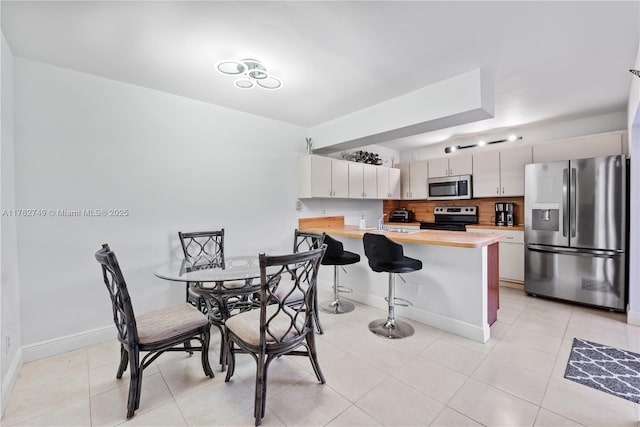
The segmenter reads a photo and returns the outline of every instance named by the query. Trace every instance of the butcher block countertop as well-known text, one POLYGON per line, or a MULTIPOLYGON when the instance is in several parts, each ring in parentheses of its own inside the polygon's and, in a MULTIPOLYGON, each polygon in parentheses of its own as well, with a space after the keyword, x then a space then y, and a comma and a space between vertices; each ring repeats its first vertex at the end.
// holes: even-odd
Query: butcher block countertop
MULTIPOLYGON (((381 231, 373 229, 367 230, 359 230, 358 226, 350 225, 344 225, 344 216, 336 216, 332 217, 299 218, 299 230, 315 232, 324 232, 330 235, 355 238, 361 239, 365 233, 379 233, 384 235, 395 242, 470 248, 478 248, 490 245, 498 242, 504 239, 504 235, 494 235, 476 232, 462 232, 435 230, 413 230, 409 233, 396 232, 390 231, 381 231)), ((392 225, 388 224, 384 227, 395 228, 402 228, 402 225, 392 225)))
POLYGON ((467 230, 471 230, 475 228, 480 229, 490 229, 501 230, 520 231, 524 231, 524 225, 504 226, 497 226, 493 224, 469 224, 471 225, 466 225, 467 230))

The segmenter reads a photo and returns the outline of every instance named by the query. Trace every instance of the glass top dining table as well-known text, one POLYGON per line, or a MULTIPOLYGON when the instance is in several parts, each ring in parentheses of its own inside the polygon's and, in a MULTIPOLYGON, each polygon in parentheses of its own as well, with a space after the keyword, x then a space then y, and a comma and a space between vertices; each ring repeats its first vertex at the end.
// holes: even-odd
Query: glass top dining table
POLYGON ((220 264, 214 264, 191 262, 185 259, 169 262, 158 267, 154 272, 156 276, 163 279, 172 281, 201 283, 203 287, 207 287, 206 282, 212 287, 214 283, 218 283, 232 281, 255 279, 260 277, 260 268, 258 256, 230 256, 224 258, 224 262, 220 264))

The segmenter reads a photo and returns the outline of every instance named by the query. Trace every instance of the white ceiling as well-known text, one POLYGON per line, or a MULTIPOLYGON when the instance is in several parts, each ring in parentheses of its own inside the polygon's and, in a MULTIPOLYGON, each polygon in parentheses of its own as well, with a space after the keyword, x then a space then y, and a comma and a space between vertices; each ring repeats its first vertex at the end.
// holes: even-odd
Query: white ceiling
POLYGON ((318 2, 165 2, 109 2, 1 1, 2 29, 15 55, 187 97, 303 126, 313 126, 476 68, 487 70, 495 79, 495 118, 387 143, 389 147, 402 150, 440 141, 448 136, 517 126, 563 116, 576 117, 625 110, 633 75, 627 71, 635 63, 640 35, 640 1, 504 2, 336 1, 318 2), (232 78, 215 72, 217 61, 256 57, 285 82, 282 89, 276 91, 235 89, 232 78))

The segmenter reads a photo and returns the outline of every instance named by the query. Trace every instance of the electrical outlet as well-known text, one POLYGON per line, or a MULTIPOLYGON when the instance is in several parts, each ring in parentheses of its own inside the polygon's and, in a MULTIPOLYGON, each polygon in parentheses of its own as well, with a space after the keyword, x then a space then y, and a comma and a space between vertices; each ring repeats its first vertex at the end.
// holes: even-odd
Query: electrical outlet
POLYGON ((326 215, 326 210, 324 209, 321 210, 322 215, 326 215))
POLYGON ((297 200, 295 205, 295 209, 298 211, 300 211, 302 208, 302 204, 301 200, 297 200))

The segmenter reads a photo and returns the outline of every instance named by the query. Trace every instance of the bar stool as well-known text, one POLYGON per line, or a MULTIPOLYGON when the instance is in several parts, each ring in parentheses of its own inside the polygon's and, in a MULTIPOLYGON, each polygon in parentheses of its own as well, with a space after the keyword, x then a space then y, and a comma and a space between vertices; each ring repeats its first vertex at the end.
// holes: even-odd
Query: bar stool
POLYGON ((422 269, 422 261, 404 256, 402 245, 394 242, 383 235, 379 234, 366 233, 363 237, 364 250, 370 267, 374 272, 389 272, 389 293, 387 298, 388 306, 388 318, 375 320, 369 323, 369 328, 374 334, 388 338, 404 338, 414 334, 414 329, 409 323, 395 319, 395 305, 406 306, 412 305, 409 301, 395 297, 395 274, 412 272, 422 269))
POLYGON ((326 301, 320 304, 320 309, 324 312, 332 314, 341 314, 350 312, 354 310, 354 305, 349 302, 339 300, 339 292, 349 293, 353 290, 339 285, 339 268, 343 268, 342 266, 356 263, 360 261, 360 257, 358 254, 344 250, 341 242, 326 235, 324 241, 327 246, 325 254, 321 262, 322 265, 334 265, 334 299, 331 301, 326 301))

